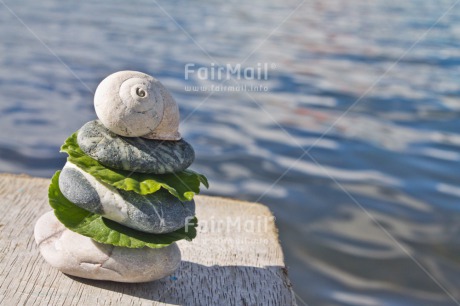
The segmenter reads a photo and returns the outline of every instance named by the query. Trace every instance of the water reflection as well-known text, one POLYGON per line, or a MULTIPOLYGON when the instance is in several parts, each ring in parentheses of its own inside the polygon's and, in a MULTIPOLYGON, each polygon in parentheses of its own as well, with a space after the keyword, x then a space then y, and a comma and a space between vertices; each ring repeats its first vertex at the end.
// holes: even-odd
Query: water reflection
POLYGON ((95 116, 92 104, 92 93, 103 76, 122 69, 142 70, 156 76, 172 91, 180 106, 182 119, 181 132, 196 150, 195 168, 207 174, 212 184, 211 194, 254 200, 261 198, 275 213, 291 277, 297 292, 309 305, 424 305, 452 305, 453 301, 436 282, 459 300, 460 266, 458 256, 460 249, 459 179, 460 115, 459 59, 460 11, 456 7, 426 34, 428 29, 454 1, 379 1, 367 2, 330 0, 307 2, 265 41, 265 37, 293 11, 298 2, 232 0, 219 4, 187 1, 159 2, 178 23, 173 21, 151 2, 139 1, 139 5, 110 1, 68 3, 51 0, 38 1, 7 2, 30 28, 69 68, 65 66, 5 9, 0 10, 0 141, 0 171, 49 177, 64 164, 64 156, 57 151, 66 137, 95 116), (276 64, 265 83, 270 92, 232 93, 186 92, 185 85, 210 86, 219 82, 194 78, 184 81, 184 65, 208 66, 213 62, 236 64, 252 53, 244 66, 265 62, 276 64), (177 24, 186 30, 208 55, 195 45, 177 24), (322 167, 306 156, 299 160, 306 149, 322 167), (332 180, 331 175, 352 196, 354 201, 332 180), (404 53, 419 37, 421 41, 401 58, 404 53), (296 167, 277 180, 294 162, 296 167), (347 116, 341 114, 354 104, 347 116), (394 237, 400 245, 385 233, 382 228, 394 237))

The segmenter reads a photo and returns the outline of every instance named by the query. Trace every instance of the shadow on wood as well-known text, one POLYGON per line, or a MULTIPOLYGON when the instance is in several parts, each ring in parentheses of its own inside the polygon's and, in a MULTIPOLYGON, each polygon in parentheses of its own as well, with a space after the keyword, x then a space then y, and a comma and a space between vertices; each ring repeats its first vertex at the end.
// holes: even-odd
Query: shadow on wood
POLYGON ((282 267, 274 266, 264 268, 245 266, 206 266, 191 262, 184 261, 176 273, 161 280, 152 282, 135 284, 129 283, 120 283, 85 279, 67 275, 70 278, 83 284, 147 300, 155 301, 175 305, 268 305, 272 302, 279 299, 279 295, 289 284, 282 282, 285 277, 282 267), (267 288, 267 284, 273 283, 273 278, 279 278, 278 288, 274 287, 267 288))

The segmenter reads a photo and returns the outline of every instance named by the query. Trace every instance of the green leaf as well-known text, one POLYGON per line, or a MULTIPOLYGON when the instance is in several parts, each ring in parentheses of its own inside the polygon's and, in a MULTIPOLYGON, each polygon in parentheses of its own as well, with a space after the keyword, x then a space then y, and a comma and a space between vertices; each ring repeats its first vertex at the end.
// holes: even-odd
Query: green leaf
POLYGON ((61 152, 65 152, 69 155, 68 160, 97 179, 116 188, 128 191, 133 191, 139 194, 144 195, 153 193, 157 191, 161 188, 167 189, 170 193, 178 198, 182 201, 188 201, 192 200, 194 195, 200 193, 200 184, 203 184, 206 188, 210 188, 206 177, 203 175, 188 169, 180 172, 168 174, 151 174, 139 173, 109 168, 103 165, 83 152, 78 145, 77 140, 77 132, 74 132, 65 142, 61 148, 61 152))
POLYGON ((60 173, 58 170, 51 180, 48 193, 50 206, 54 209, 57 219, 69 229, 80 234, 91 238, 99 243, 115 245, 116 246, 132 248, 140 248, 144 247, 157 248, 165 247, 178 240, 185 239, 191 241, 196 235, 196 231, 197 221, 196 217, 189 221, 190 226, 182 228, 171 233, 163 234, 154 234, 141 232, 122 225, 110 220, 106 219, 99 215, 87 211, 70 202, 60 191, 58 182, 60 173))

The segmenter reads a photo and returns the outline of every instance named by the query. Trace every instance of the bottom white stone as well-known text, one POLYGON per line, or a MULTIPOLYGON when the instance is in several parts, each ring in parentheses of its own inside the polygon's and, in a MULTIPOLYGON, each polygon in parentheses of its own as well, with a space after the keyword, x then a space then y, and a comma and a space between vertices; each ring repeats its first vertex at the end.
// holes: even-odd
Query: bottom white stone
POLYGON ((84 278, 92 279, 134 283, 141 282, 147 282, 159 279, 171 274, 179 267, 181 259, 180 250, 175 243, 163 248, 155 249, 145 247, 137 249, 120 247, 98 243, 88 237, 76 233, 69 230, 62 225, 51 211, 40 217, 35 226, 34 233, 36 242, 39 247, 41 254, 48 263, 62 272, 71 275, 84 278))

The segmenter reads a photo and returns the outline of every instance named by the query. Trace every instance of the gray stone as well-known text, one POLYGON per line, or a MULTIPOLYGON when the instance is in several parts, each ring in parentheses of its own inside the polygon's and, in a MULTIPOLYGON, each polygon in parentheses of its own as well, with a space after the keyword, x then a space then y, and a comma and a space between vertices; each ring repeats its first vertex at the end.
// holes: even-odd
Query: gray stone
POLYGON ((128 219, 132 222, 127 222, 127 226, 134 227, 141 231, 148 232, 154 231, 157 233, 167 233, 178 229, 184 227, 188 221, 195 215, 195 204, 194 200, 187 202, 182 202, 163 188, 153 194, 145 195, 140 195, 131 191, 117 190, 124 200, 131 205, 128 205, 128 219))
POLYGON ((59 178, 59 187, 64 196, 72 202, 82 208, 89 211, 99 214, 103 214, 103 211, 99 195, 95 189, 85 178, 81 172, 77 170, 72 168, 66 167, 61 172, 59 178))
POLYGON ((183 139, 177 141, 155 140, 138 137, 124 137, 116 134, 105 128, 99 120, 95 120, 87 123, 79 130, 77 140, 78 144, 83 152, 98 161, 104 165, 115 169, 146 173, 162 174, 182 171, 187 168, 193 163, 195 156, 192 146, 183 139))
POLYGON ((154 281, 171 274, 179 267, 181 259, 180 251, 175 243, 163 248, 155 249, 145 247, 136 249, 132 248, 118 247, 111 245, 98 243, 90 238, 71 231, 62 225, 52 211, 45 214, 37 221, 34 231, 35 240, 39 248, 41 254, 48 263, 62 272, 71 275, 91 279, 133 283, 154 281))
MULTIPOLYGON (((146 195, 140 195, 132 191, 127 191, 119 190, 107 184, 100 182, 90 175, 68 161, 63 169, 59 181, 59 185, 64 196, 70 201, 82 208, 129 227, 140 231, 159 234, 172 232, 185 226, 195 214, 195 201, 182 202, 163 188, 152 194, 146 195), (91 198, 98 201, 82 204, 80 192, 79 188, 74 189, 75 186, 90 186, 87 188, 98 195, 91 198), (65 174, 64 178, 61 177, 63 172, 65 174), (74 175, 75 172, 80 175, 74 175)), ((90 198, 85 195, 84 199, 90 198)))

